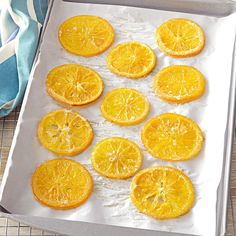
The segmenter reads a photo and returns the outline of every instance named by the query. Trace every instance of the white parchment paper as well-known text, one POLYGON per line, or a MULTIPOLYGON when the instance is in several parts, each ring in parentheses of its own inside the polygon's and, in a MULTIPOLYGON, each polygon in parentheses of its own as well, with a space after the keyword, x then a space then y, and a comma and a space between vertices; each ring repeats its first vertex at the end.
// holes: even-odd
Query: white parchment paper
POLYGON ((55 1, 40 50, 40 54, 32 75, 32 82, 27 94, 28 98, 23 109, 24 110, 19 122, 3 181, 1 192, 1 204, 12 213, 19 214, 63 219, 130 227, 162 231, 211 236, 215 235, 217 190, 221 176, 223 158, 224 140, 227 118, 227 111, 236 18, 234 14, 225 18, 218 18, 164 11, 118 6, 70 3, 55 1), (53 67, 67 63, 78 63, 93 68, 102 76, 105 86, 104 94, 115 88, 122 87, 134 88, 144 93, 147 97, 151 104, 151 111, 147 119, 141 124, 128 127, 121 127, 110 123, 101 116, 99 108, 102 97, 95 103, 83 108, 69 108, 77 111, 91 122, 95 132, 95 138, 89 148, 81 154, 72 158, 85 165, 92 175, 94 182, 94 192, 86 203, 75 209, 64 211, 53 210, 38 203, 31 192, 31 176, 37 166, 45 161, 56 157, 39 144, 36 134, 38 121, 47 113, 61 107, 46 93, 45 80, 47 74, 53 67), (119 136, 128 138, 136 142, 142 149, 144 159, 143 168, 159 165, 166 165, 173 166, 182 170, 191 178, 196 190, 196 199, 194 207, 188 214, 177 219, 161 221, 156 220, 139 213, 130 201, 129 190, 131 179, 125 180, 112 180, 99 176, 92 168, 89 160, 91 149, 95 143, 102 139, 114 136, 119 136), (67 18, 82 14, 89 14, 101 16, 109 21, 115 29, 116 39, 112 47, 119 43, 131 40, 136 40, 147 44, 154 50, 157 57, 157 66, 148 77, 136 80, 129 79, 112 74, 105 65, 106 56, 108 51, 99 56, 87 58, 77 56, 67 53, 61 46, 57 38, 58 27, 67 18), (172 112, 188 116, 195 120, 204 132, 205 142, 203 149, 196 159, 190 161, 173 163, 161 161, 153 157, 144 149, 140 139, 140 129, 146 121, 152 117, 167 112, 172 112), (207 86, 205 95, 197 101, 182 105, 169 104, 161 100, 153 94, 152 85, 154 75, 162 68, 173 64, 182 64, 195 66, 204 74, 207 86), (155 28, 170 18, 182 17, 194 20, 203 28, 206 36, 206 46, 202 53, 195 57, 184 59, 174 59, 163 54, 158 48, 155 42, 155 28))

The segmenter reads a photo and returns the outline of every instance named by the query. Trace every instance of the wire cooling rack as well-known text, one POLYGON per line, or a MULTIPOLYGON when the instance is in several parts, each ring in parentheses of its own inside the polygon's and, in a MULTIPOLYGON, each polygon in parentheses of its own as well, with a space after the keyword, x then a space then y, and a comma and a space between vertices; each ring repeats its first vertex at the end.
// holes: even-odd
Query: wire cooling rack
POLYGON ((55 234, 38 229, 36 229, 18 222, 13 221, 9 219, 1 217, 0 220, 0 235, 3 236, 58 236, 58 234, 55 234))
MULTIPOLYGON (((0 118, 0 182, 1 182, 6 163, 13 137, 20 110, 20 106, 8 116, 4 118, 0 118)), ((0 236, 59 236, 58 234, 47 232, 43 230, 33 228, 24 224, 5 218, 0 216, 0 236)), ((236 199, 231 197, 228 205, 228 209, 227 232, 226 236, 236 236, 234 227, 234 223, 236 219, 236 212, 233 211, 233 204, 236 211, 236 199)), ((232 173, 233 181, 236 176, 232 173)), ((236 149, 236 143, 235 145, 235 151, 236 149)))

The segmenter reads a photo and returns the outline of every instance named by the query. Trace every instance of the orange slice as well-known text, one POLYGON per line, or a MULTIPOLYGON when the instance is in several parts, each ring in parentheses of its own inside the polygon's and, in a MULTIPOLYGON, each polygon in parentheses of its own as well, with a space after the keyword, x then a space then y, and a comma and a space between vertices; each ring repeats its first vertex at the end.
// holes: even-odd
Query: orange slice
POLYGON ((110 70, 114 73, 123 76, 131 78, 138 78, 143 77, 149 74, 154 68, 156 64, 156 57, 152 49, 148 46, 139 42, 134 42, 133 41, 124 43, 118 45, 110 51, 107 57, 107 65, 110 70))
POLYGON ((56 110, 47 114, 40 122, 38 126, 38 137, 42 145, 49 150, 55 153, 60 155, 64 155, 73 156, 78 154, 85 150, 90 144, 93 138, 93 131, 88 121, 77 113, 73 111, 60 109, 62 110, 56 110))
POLYGON ((103 52, 110 47, 114 40, 115 35, 113 28, 109 23, 109 22, 102 18, 97 16, 89 15, 81 15, 79 16, 75 16, 68 19, 60 25, 58 34, 59 40, 64 49, 74 54, 82 56, 94 56, 99 54, 103 52))
POLYGON ((205 80, 202 74, 196 69, 194 67, 182 65, 173 65, 163 69, 159 71, 155 78, 153 87, 155 92, 160 98, 169 102, 180 103, 184 103, 192 101, 202 96, 205 90, 205 80))
POLYGON ((156 37, 157 43, 160 49, 165 53, 171 56, 176 57, 189 57, 194 56, 200 53, 204 47, 205 42, 205 38, 204 33, 200 26, 191 20, 187 19, 179 18, 175 18, 177 19, 172 19, 167 21, 160 26, 156 31, 156 37))
POLYGON ((123 138, 116 137, 114 138, 108 138, 101 141, 97 143, 93 149, 91 156, 91 162, 93 167, 97 172, 103 176, 110 178, 117 179, 124 179, 134 175, 135 172, 140 169, 142 162, 142 154, 140 148, 133 142, 127 139, 123 138))
POLYGON ((132 125, 137 124, 141 122, 145 119, 148 114, 150 105, 147 99, 143 94, 136 90, 127 88, 119 88, 113 90, 106 95, 103 100, 100 108, 103 116, 108 120, 116 124, 123 125, 132 125))
POLYGON ((190 211, 193 206, 195 197, 194 188, 190 179, 181 171, 171 167, 163 166, 157 166, 159 167, 154 167, 143 170, 136 174, 132 181, 131 188, 130 196, 132 201, 139 211, 147 215, 157 219, 166 219, 175 218, 185 214, 190 211))
POLYGON ((53 160, 47 161, 40 165, 35 171, 32 177, 32 189, 33 193, 38 201, 43 204, 49 207, 57 209, 68 209, 77 207, 86 201, 91 194, 93 185, 91 176, 89 172, 82 165, 75 161, 67 159, 58 158, 53 160))
POLYGON ((76 105, 74 106, 82 105, 90 103, 94 101, 102 94, 103 88, 103 82, 101 78, 98 73, 91 69, 77 64, 66 64, 64 65, 58 66, 52 69, 47 76, 46 85, 48 93, 55 99, 60 102, 71 105, 76 105))
POLYGON ((171 161, 175 161, 188 160, 196 156, 200 151, 203 144, 203 135, 201 130, 195 122, 191 119, 187 117, 177 114, 167 113, 153 118, 148 121, 144 126, 141 133, 141 137, 143 144, 148 151, 155 157, 161 159, 171 161))

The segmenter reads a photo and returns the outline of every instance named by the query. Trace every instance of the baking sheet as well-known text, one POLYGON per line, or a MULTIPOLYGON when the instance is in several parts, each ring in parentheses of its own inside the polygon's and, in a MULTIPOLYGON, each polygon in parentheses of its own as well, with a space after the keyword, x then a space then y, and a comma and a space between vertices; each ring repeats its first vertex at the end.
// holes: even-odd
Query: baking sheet
POLYGON ((227 110, 233 47, 235 32, 235 14, 225 18, 218 18, 137 8, 88 4, 65 3, 60 1, 55 1, 41 47, 39 58, 34 71, 32 82, 25 108, 17 134, 4 178, 2 187, 1 204, 12 213, 56 218, 105 224, 200 235, 214 235, 216 226, 216 193, 221 175, 223 157, 224 139, 227 117, 227 110), (144 123, 129 127, 119 127, 108 122, 100 115, 99 108, 101 98, 94 104, 85 108, 72 108, 89 119, 95 131, 95 138, 92 144, 85 152, 73 158, 85 165, 93 175, 94 183, 94 189, 93 194, 85 204, 77 209, 66 211, 56 211, 40 205, 32 196, 30 184, 31 176, 36 167, 46 160, 56 157, 39 145, 36 135, 37 123, 47 112, 61 107, 47 95, 44 84, 46 76, 49 70, 56 66, 65 63, 79 63, 97 70, 104 80, 105 86, 104 94, 116 87, 130 87, 138 89, 146 95, 151 103, 151 111, 147 119, 165 112, 174 112, 188 116, 194 119, 203 130, 205 137, 205 146, 199 156, 192 161, 175 163, 169 163, 155 159, 142 148, 144 156, 144 162, 142 168, 158 165, 170 165, 181 169, 190 176, 196 189, 196 204, 190 213, 178 219, 165 221, 157 221, 139 213, 132 204, 129 198, 129 186, 132 179, 120 181, 106 179, 96 174, 91 167, 89 159, 92 146, 98 141, 104 138, 114 136, 121 136, 129 138, 137 143, 142 147, 139 132, 144 123), (137 80, 132 80, 112 74, 105 65, 106 52, 100 56, 89 58, 85 58, 72 55, 62 49, 57 39, 57 28, 66 18, 80 14, 94 14, 105 18, 110 21, 116 32, 116 40, 113 46, 123 41, 134 40, 146 43, 153 48, 157 56, 158 65, 148 77, 137 80), (170 105, 156 97, 153 92, 151 86, 153 78, 159 69, 172 64, 184 64, 196 66, 205 76, 207 83, 207 90, 204 96, 197 101, 183 105, 170 105), (203 52, 194 58, 182 59, 174 59, 164 55, 156 46, 154 32, 155 28, 165 21, 174 17, 183 17, 193 19, 203 27, 206 35, 206 46, 203 52))

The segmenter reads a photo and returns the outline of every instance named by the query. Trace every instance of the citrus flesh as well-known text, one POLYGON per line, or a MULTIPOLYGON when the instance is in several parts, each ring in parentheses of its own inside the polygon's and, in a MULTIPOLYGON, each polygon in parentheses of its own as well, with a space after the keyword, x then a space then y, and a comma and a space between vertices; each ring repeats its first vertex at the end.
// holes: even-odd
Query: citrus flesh
POLYGON ((47 161, 40 165, 35 171, 32 177, 32 190, 35 197, 39 202, 49 207, 57 209, 68 209, 77 207, 86 201, 92 192, 92 188, 93 184, 91 175, 81 164, 75 161, 67 159, 61 158, 51 160, 47 161))
POLYGON ((134 177, 131 185, 130 196, 132 201, 139 211, 147 215, 157 219, 169 219, 178 217, 185 214, 190 211, 193 206, 195 197, 194 188, 190 179, 181 171, 177 169, 171 167, 165 166, 158 166, 145 169, 137 173, 134 177))
POLYGON ((136 90, 127 88, 119 88, 113 90, 106 95, 103 100, 100 107, 103 116, 108 120, 116 124, 123 125, 132 125, 137 124, 141 122, 145 119, 148 114, 150 106, 148 101, 146 97, 140 92, 136 90))
POLYGON ((156 64, 156 57, 153 51, 150 47, 145 44, 138 42, 132 41, 128 42, 122 43, 113 48, 109 53, 107 57, 107 66, 113 73, 130 78, 139 78, 147 76, 154 68, 156 64))
POLYGON ((97 55, 103 52, 110 47, 114 40, 115 36, 114 30, 110 23, 106 20, 100 17, 92 15, 79 15, 68 19, 61 24, 59 28, 58 35, 59 40, 64 49, 74 54, 88 57, 97 55))
POLYGON ((156 31, 156 40, 159 47, 164 53, 173 57, 189 57, 194 56, 200 53, 204 47, 205 43, 205 38, 204 33, 200 26, 193 21, 188 19, 180 18, 175 18, 167 21, 160 26, 156 31))
POLYGON ((99 98, 103 91, 103 82, 101 78, 97 72, 87 67, 76 64, 66 64, 64 65, 58 66, 52 69, 47 76, 46 83, 47 91, 52 97, 58 101, 69 105, 76 106, 87 104, 92 102, 99 98))
POLYGON ((179 161, 192 159, 194 157, 199 153, 202 147, 203 143, 203 135, 201 130, 197 124, 191 119, 187 117, 180 115, 172 113, 166 113, 155 117, 146 122, 141 132, 141 137, 143 144, 149 153, 155 157, 161 159, 171 161, 179 161))
POLYGON ((140 148, 133 142, 127 139, 119 137, 114 137, 112 138, 108 138, 101 141, 96 144, 92 151, 91 156, 91 162, 93 167, 97 172, 103 176, 110 178, 117 179, 125 179, 131 176, 140 169, 142 162, 142 154, 140 148))
POLYGON ((159 71, 154 80, 153 88, 156 94, 162 99, 168 102, 180 103, 184 103, 192 101, 197 99, 202 96, 205 90, 205 80, 203 76, 200 71, 195 68, 190 66, 180 65, 173 65, 165 68, 159 71))
POLYGON ((73 156, 78 154, 85 150, 90 144, 93 138, 93 131, 88 121, 76 112, 69 110, 60 109, 49 113, 45 116, 43 118, 40 122, 38 126, 38 137, 42 145, 49 150, 55 153, 60 155, 64 155, 73 156))

